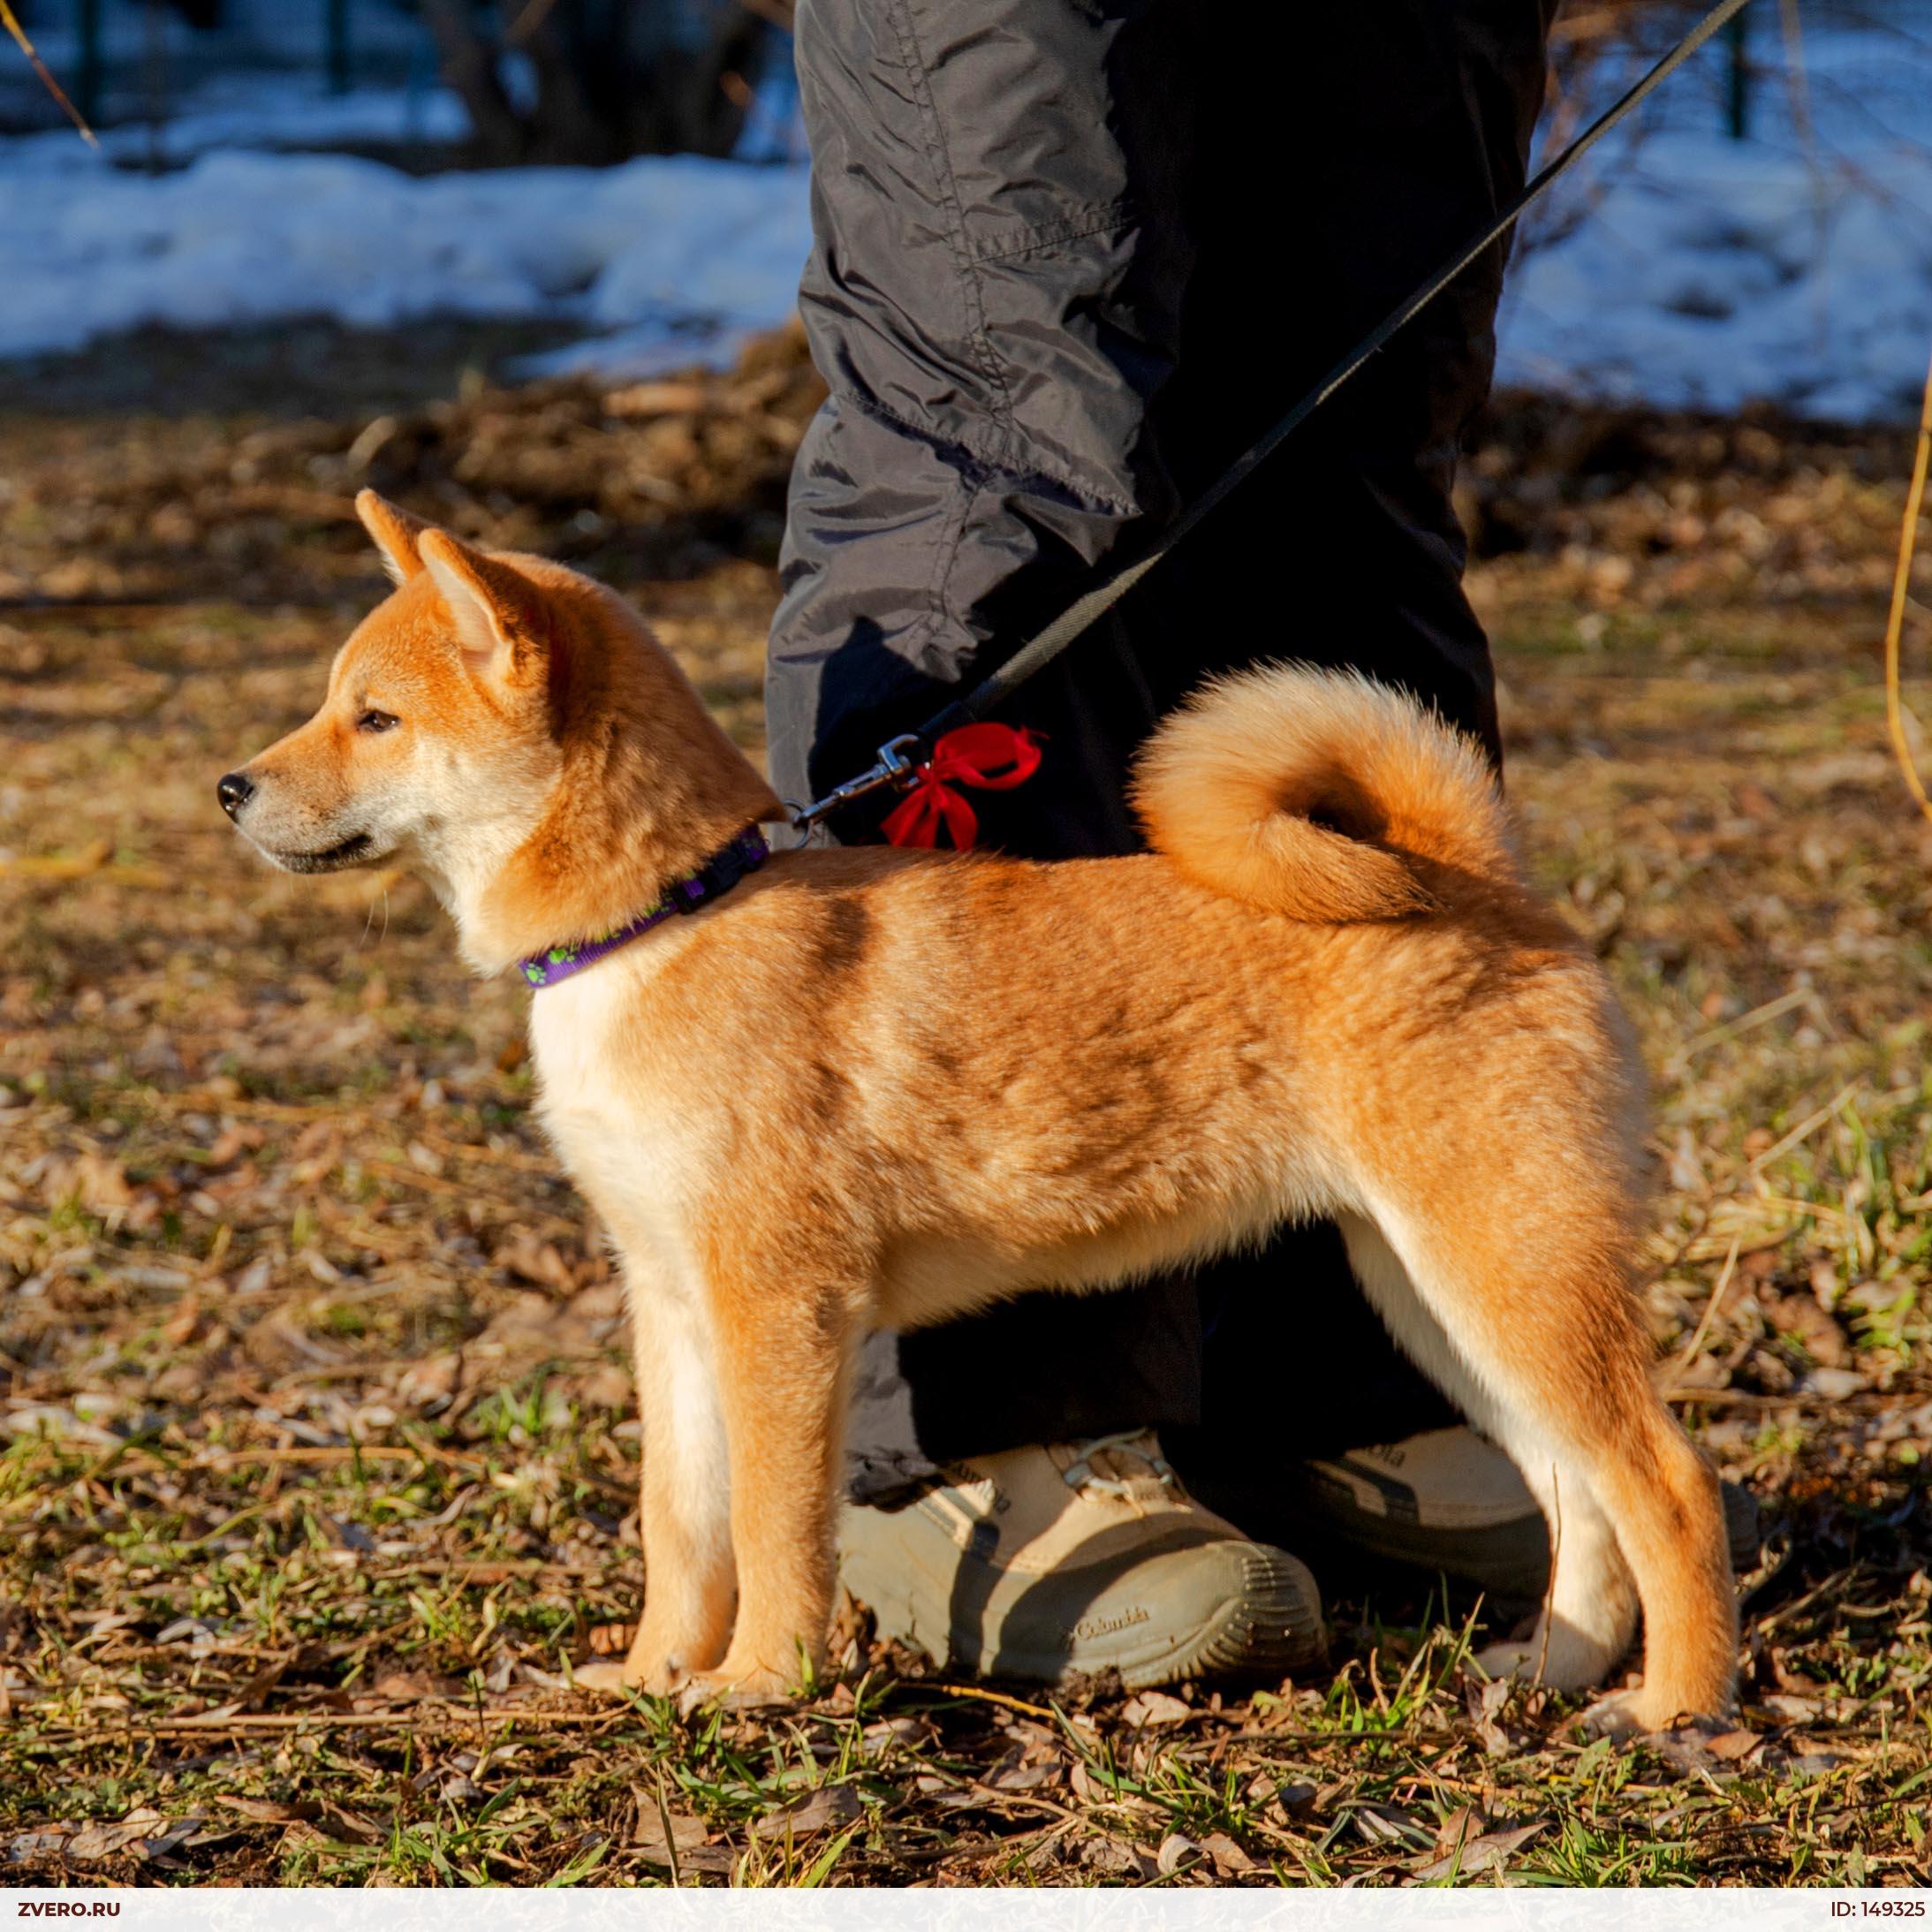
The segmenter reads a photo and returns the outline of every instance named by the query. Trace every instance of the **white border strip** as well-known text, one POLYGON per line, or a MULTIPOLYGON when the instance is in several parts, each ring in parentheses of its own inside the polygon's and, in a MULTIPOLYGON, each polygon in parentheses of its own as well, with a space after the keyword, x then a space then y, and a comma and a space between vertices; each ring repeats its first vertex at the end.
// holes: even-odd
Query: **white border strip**
MULTIPOLYGON (((1582 1890, 1481 1885, 1458 1891, 1335 1890, 922 1890, 917 1907, 918 1932, 1242 1932, 1282 1927, 1327 1932, 1383 1932, 1418 1926, 1428 1932, 1502 1932, 1521 1927, 1542 1932, 1817 1932, 1927 1918, 1926 1894, 1902 1890, 1582 1890)), ((909 1902, 892 1891, 571 1890, 0 1890, 0 1932, 40 1923, 157 1932, 479 1932, 477 1922, 527 1932, 634 1932, 641 1924, 681 1932, 814 1932, 834 1926, 866 1932, 905 1932, 909 1902)))

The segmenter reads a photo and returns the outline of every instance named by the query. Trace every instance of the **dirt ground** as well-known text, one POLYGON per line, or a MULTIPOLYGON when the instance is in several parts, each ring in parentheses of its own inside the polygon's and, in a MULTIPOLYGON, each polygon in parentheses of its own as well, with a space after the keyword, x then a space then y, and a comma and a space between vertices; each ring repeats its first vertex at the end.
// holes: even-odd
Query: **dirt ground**
POLYGON ((1764 1558, 1745 1579, 1744 1723, 1618 1750, 1572 1736, 1564 1701, 1487 1686, 1464 1660, 1483 1610, 1427 1580, 1335 1582, 1331 1669, 1247 1693, 972 1686, 873 1643, 860 1613, 843 1620, 834 1682, 797 1712, 755 1716, 595 1702, 570 1688, 595 1630, 633 1615, 643 1583, 632 1507, 638 1442, 615 1283, 595 1231, 531 1126, 518 988, 467 980, 427 891, 402 875, 284 878, 251 861, 215 809, 212 780, 309 709, 334 647, 382 587, 348 501, 367 481, 476 538, 550 549, 634 592, 739 739, 753 748, 785 467, 815 391, 793 344, 767 344, 739 372, 619 389, 493 387, 492 360, 531 345, 511 331, 420 332, 408 345, 312 327, 213 345, 144 337, 8 384, 0 440, 0 1883, 1893 1883, 1932 1881, 1932 1581, 1925 1469, 1932 1433, 1928 871, 1932 844, 1887 759, 1876 652, 1908 451, 1904 436, 1500 405, 1471 457, 1465 504, 1505 686, 1511 781, 1546 886, 1594 936, 1627 997, 1654 1073, 1660 1198, 1648 1299, 1671 1400, 1765 1515, 1764 1558))

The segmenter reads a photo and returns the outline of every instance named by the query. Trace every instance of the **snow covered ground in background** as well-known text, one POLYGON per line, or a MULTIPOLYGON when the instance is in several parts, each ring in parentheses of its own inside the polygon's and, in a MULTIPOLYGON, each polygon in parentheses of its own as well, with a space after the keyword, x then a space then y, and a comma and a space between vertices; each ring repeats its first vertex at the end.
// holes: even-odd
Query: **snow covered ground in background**
POLYGON ((1597 170, 1570 203, 1588 212, 1563 239, 1525 248, 1506 292, 1500 329, 1499 380, 1584 396, 1728 409, 1766 398, 1815 416, 1856 420, 1915 413, 1932 344, 1932 152, 1905 143, 1821 156, 1816 163, 1709 134, 1654 135, 1630 155, 1597 170))
POLYGON ((1932 345, 1932 13, 1907 9, 1883 26, 1807 30, 1795 45, 1782 39, 1777 11, 1754 9, 1749 140, 1725 135, 1722 49, 1710 49, 1645 106, 1633 135, 1616 134, 1532 216, 1505 294, 1500 325, 1500 380, 1580 395, 1724 409, 1766 398, 1813 415, 1853 420, 1915 413, 1932 345))
MULTIPOLYGON (((208 120, 198 117, 174 130, 193 161, 158 176, 114 167, 70 139, 43 134, 0 146, 0 357, 64 350, 146 322, 203 330, 322 314, 357 326, 387 327, 433 314, 560 319, 606 337, 602 353, 621 371, 719 333, 775 322, 789 314, 809 237, 804 170, 680 157, 640 159, 610 170, 534 169, 449 172, 421 178, 340 154, 267 152, 231 131, 204 148, 196 142, 208 120)), ((367 131, 394 122, 401 102, 316 102, 315 118, 334 114, 367 131)), ((273 128, 279 140, 294 132, 284 117, 273 128)), ((137 141, 140 131, 122 130, 116 143, 137 141)))
MULTIPOLYGON (((0 143, 0 357, 66 350, 146 322, 209 329, 324 313, 353 325, 389 326, 432 314, 553 318, 580 325, 585 339, 542 365, 637 375, 675 360, 728 353, 743 332, 787 315, 809 237, 802 169, 643 158, 613 170, 455 172, 418 178, 342 155, 279 151, 333 141, 443 139, 459 130, 460 110, 435 88, 327 97, 285 80, 201 100, 164 130, 163 151, 176 170, 153 176, 112 166, 62 134, 0 143)), ((1919 43, 1840 34, 1813 37, 1804 61, 1812 139, 1781 80, 1759 87, 1753 140, 1734 143, 1718 132, 1714 68, 1680 76, 1636 140, 1615 142, 1538 220, 1512 277, 1500 329, 1502 379, 1572 393, 1727 408, 1763 398, 1812 413, 1854 420, 1907 413, 1915 405, 1932 332, 1932 60, 1900 57, 1919 43)), ((144 157, 148 136, 137 127, 109 135, 112 159, 144 157)))

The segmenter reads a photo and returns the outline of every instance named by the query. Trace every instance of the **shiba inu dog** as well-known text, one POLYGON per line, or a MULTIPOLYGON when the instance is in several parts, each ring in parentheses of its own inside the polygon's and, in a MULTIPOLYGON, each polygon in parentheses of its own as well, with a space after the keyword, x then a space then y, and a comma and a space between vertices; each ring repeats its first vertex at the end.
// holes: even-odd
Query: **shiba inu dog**
POLYGON ((1483 1660, 1571 1689, 1598 1684, 1646 1625, 1645 1678, 1604 1720, 1642 1730, 1731 1703, 1736 1616, 1716 1480, 1654 1394, 1633 1281, 1643 1204, 1640 1081, 1625 1027, 1590 949, 1527 886, 1496 784, 1476 749, 1403 697, 1354 677, 1284 665, 1215 684, 1156 733, 1137 773, 1148 855, 1042 865, 980 853, 762 849, 745 835, 785 814, 635 613, 610 590, 542 558, 481 552, 365 492, 358 508, 398 587, 342 647, 316 716, 219 783, 223 807, 269 860, 304 873, 407 856, 434 883, 478 973, 524 966, 544 1124, 621 1251, 633 1314, 642 1415, 646 1599, 625 1683, 778 1694, 825 1638, 847 1366, 868 1328, 931 1323, 1030 1290, 1098 1291, 1316 1216, 1338 1221, 1364 1291, 1413 1359, 1516 1460, 1549 1518, 1556 1566, 1541 1627, 1483 1660))

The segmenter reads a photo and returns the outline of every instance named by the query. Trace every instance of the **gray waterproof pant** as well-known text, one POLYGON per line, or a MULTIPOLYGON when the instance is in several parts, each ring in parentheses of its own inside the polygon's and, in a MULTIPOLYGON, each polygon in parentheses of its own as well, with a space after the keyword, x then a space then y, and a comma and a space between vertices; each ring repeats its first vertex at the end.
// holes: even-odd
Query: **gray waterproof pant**
MULTIPOLYGON (((1113 561, 1145 543, 1348 347, 1520 186, 1543 84, 1550 0, 1383 0, 1349 6, 1204 0, 799 0, 796 52, 813 164, 815 245, 800 295, 814 358, 832 390, 796 464, 766 693, 774 780, 800 801, 863 769, 880 744, 967 688, 1113 561)), ((1466 546, 1450 501, 1460 436, 1488 392, 1504 256, 1498 248, 1413 325, 1101 625, 1011 701, 1004 716, 1045 735, 1042 770, 1016 792, 974 793, 984 845, 1041 858, 1127 852, 1140 843, 1124 798, 1132 756, 1155 722, 1206 675, 1275 656, 1354 666, 1409 690, 1498 751, 1488 644, 1459 587, 1466 546)), ((1041 1294, 938 1330, 874 1339, 862 1365, 851 1429, 855 1493, 879 1499, 964 1454, 1155 1424, 1180 1466, 1208 1477, 1262 1458, 1329 1452, 1440 1424, 1450 1412, 1396 1352, 1356 1291, 1332 1229, 1289 1230, 1265 1253, 1081 1300, 1041 1294)), ((874 837, 884 807, 859 808, 833 829, 847 841, 874 837)))

